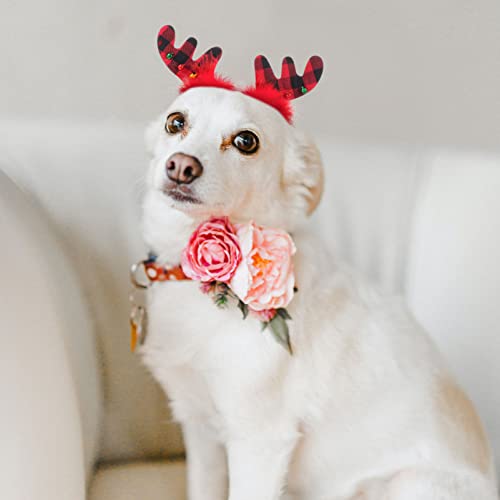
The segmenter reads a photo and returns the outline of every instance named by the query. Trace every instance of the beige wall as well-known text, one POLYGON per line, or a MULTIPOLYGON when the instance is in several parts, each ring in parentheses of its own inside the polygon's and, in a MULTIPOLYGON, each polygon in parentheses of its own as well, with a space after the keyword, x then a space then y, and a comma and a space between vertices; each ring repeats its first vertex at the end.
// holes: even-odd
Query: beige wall
POLYGON ((298 121, 315 132, 339 138, 373 142, 397 142, 485 147, 497 147, 500 143, 500 0, 301 0, 207 1, 61 0, 29 1, 0 0, 0 114, 63 116, 73 120, 115 118, 130 121, 147 121, 175 96, 176 80, 163 65, 155 49, 156 31, 164 23, 174 24, 180 37, 196 35, 202 49, 218 43, 226 50, 219 69, 241 82, 253 82, 252 58, 260 52, 269 56, 276 67, 283 55, 291 54, 302 67, 308 55, 317 52, 324 57, 326 64, 324 80, 313 93, 298 104, 298 121))

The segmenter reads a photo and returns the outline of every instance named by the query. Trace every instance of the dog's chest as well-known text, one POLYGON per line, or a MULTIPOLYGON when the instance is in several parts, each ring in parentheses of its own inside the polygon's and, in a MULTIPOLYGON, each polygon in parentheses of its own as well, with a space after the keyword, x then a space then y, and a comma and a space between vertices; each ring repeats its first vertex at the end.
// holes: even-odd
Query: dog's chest
POLYGON ((229 357, 234 360, 241 357, 242 371, 247 363, 252 370, 254 361, 260 363, 260 358, 267 358, 281 352, 282 348, 276 346, 274 341, 261 332, 260 322, 252 317, 244 319, 235 302, 231 301, 222 309, 213 302, 213 296, 202 293, 199 283, 190 281, 157 283, 149 290, 148 301, 148 333, 143 351, 147 353, 144 361, 149 365, 152 357, 163 366, 174 366, 195 364, 202 365, 208 370, 223 371, 228 363, 219 363, 220 358, 229 357))
POLYGON ((251 316, 244 320, 236 304, 231 302, 224 310, 217 307, 211 297, 202 293, 197 282, 160 282, 150 290, 148 311, 149 317, 148 334, 141 352, 144 361, 174 403, 192 407, 184 411, 196 411, 211 414, 209 418, 217 417, 211 409, 216 408, 225 415, 234 414, 235 408, 251 407, 252 403, 244 396, 250 391, 270 386, 270 381, 279 379, 278 373, 286 368, 290 355, 266 332, 262 332, 260 322, 251 316))
POLYGON ((149 319, 147 344, 153 347, 160 348, 169 359, 178 351, 188 351, 199 350, 204 341, 210 334, 215 335, 221 326, 221 321, 227 318, 228 311, 220 311, 214 303, 211 297, 201 292, 199 283, 190 281, 174 282, 156 283, 148 292, 148 315, 149 319))

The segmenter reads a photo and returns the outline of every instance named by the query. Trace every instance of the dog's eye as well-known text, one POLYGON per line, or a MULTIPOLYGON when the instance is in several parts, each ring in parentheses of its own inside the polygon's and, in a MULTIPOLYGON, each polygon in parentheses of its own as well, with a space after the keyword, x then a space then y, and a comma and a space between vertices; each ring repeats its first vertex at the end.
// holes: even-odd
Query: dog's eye
POLYGON ((169 115, 166 122, 165 127, 166 132, 170 134, 176 134, 180 132, 184 129, 185 125, 185 118, 183 114, 179 112, 176 112, 169 115))
POLYGON ((257 136, 253 132, 247 131, 242 131, 236 135, 233 139, 232 143, 241 153, 249 155, 254 153, 258 150, 259 146, 259 140, 257 136))

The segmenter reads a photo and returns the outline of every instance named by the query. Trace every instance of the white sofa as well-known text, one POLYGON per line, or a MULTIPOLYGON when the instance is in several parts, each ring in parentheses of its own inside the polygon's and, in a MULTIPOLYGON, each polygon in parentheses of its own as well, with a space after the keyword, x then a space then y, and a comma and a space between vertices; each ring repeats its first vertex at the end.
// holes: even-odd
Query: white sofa
MULTIPOLYGON (((13 500, 181 500, 185 498, 183 452, 179 429, 170 421, 164 397, 128 346, 128 266, 145 254, 139 227, 141 179, 148 165, 142 143, 142 126, 113 123, 89 124, 0 120, 0 258, 0 326, 2 337, 0 372, 0 467, 2 498, 13 500)), ((479 408, 497 455, 500 459, 500 242, 500 154, 321 142, 327 174, 327 187, 321 208, 312 220, 336 252, 389 293, 404 293, 411 308, 448 357, 450 365, 479 408)))

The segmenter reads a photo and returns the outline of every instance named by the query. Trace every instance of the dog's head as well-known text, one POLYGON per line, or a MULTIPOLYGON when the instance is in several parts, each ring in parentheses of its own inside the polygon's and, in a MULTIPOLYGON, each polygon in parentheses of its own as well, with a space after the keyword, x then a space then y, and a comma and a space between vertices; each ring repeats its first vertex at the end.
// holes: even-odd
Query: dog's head
POLYGON ((281 78, 276 78, 267 59, 261 55, 255 59, 256 85, 245 89, 239 89, 229 81, 215 74, 215 67, 223 52, 218 46, 208 50, 196 60, 193 56, 197 42, 191 36, 177 49, 175 45, 175 30, 169 25, 162 27, 158 36, 158 49, 167 67, 182 80, 181 94, 149 128, 146 134, 147 147, 153 157, 147 180, 147 192, 145 206, 146 239, 154 246, 166 247, 165 232, 179 232, 179 223, 185 227, 212 216, 227 216, 234 222, 254 221, 259 224, 292 231, 315 209, 321 199, 323 174, 320 156, 314 144, 291 124, 292 111, 289 101, 307 93, 315 87, 321 77, 323 66, 321 58, 315 55, 309 59, 302 76, 297 74, 293 61, 289 56, 283 60, 281 78))
POLYGON ((236 221, 254 220, 263 225, 270 225, 291 230, 317 207, 322 193, 323 170, 318 150, 309 138, 290 124, 276 109, 261 101, 237 91, 212 87, 195 87, 181 94, 171 105, 147 130, 146 140, 152 159, 147 184, 150 196, 161 197, 165 210, 178 210, 199 220, 214 215, 226 215, 236 221))

